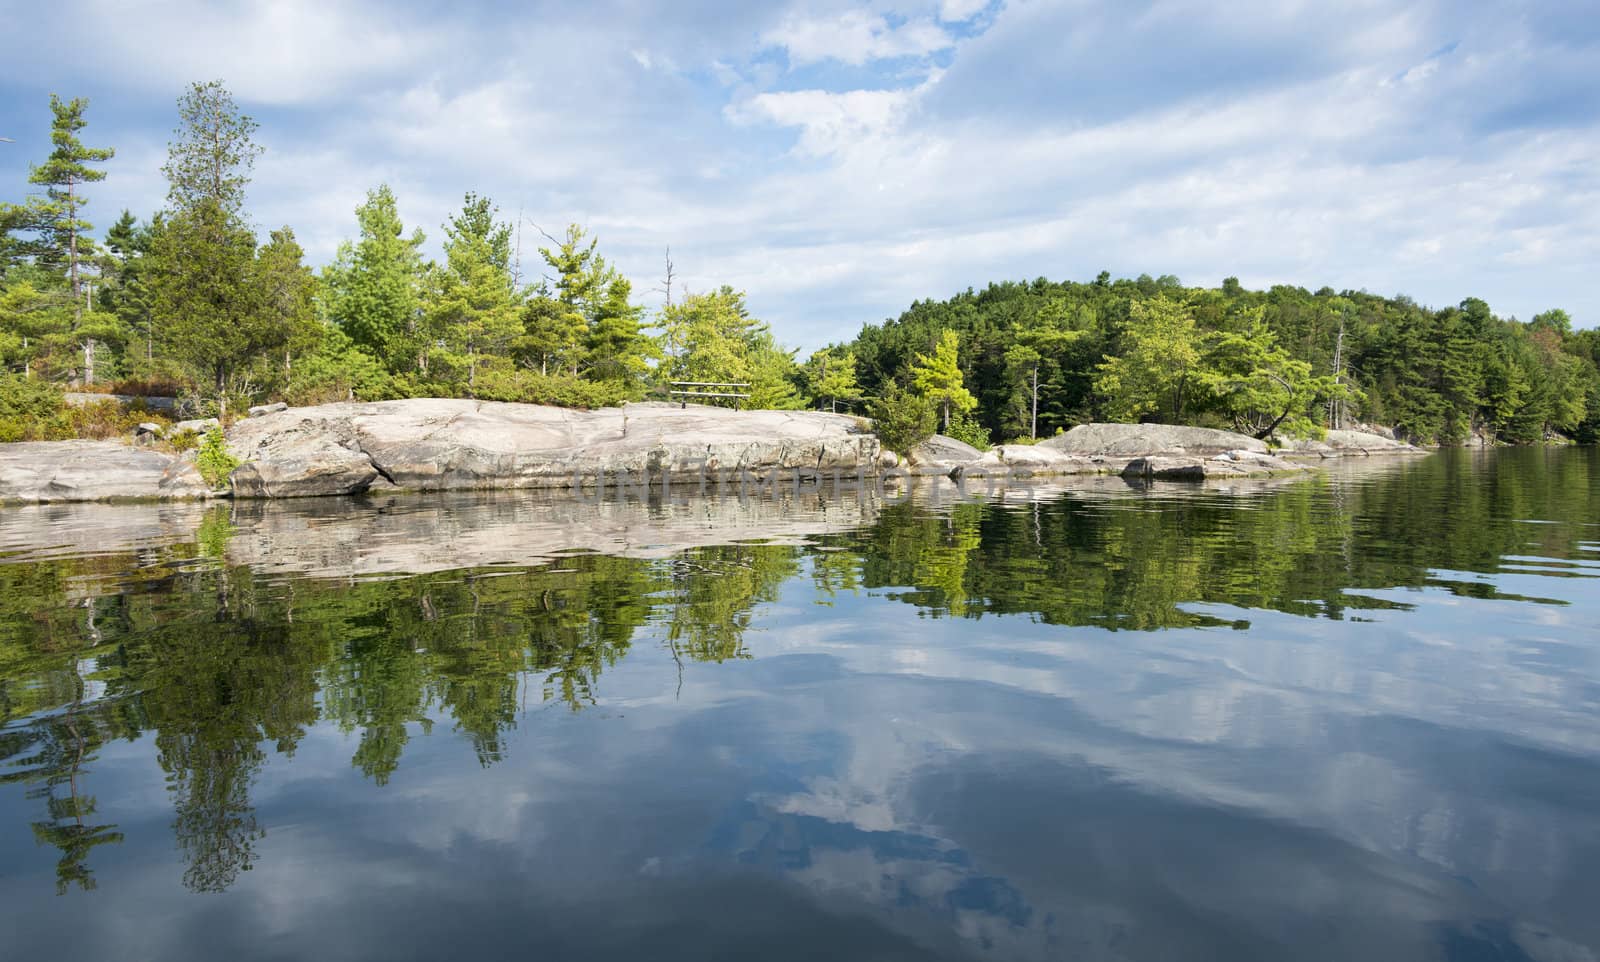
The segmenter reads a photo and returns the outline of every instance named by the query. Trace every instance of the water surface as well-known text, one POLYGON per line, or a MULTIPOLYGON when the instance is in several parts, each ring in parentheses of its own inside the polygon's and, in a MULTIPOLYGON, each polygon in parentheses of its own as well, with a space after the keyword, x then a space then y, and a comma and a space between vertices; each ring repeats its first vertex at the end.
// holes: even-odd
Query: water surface
POLYGON ((904 499, 841 490, 659 503, 502 494, 228 505, 54 506, 0 508, 0 957, 96 959, 381 959, 437 957, 869 959, 1596 959, 1600 945, 1600 457, 1592 450, 1532 450, 1345 465, 1317 477, 1204 488, 1091 479, 961 500, 948 490, 904 499))

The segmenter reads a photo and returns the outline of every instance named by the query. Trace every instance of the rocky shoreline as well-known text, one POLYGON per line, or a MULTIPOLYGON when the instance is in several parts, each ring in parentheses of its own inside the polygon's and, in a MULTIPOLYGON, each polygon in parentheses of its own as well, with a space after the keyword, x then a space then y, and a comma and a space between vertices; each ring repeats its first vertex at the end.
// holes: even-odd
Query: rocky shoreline
POLYGON ((1421 449, 1375 435, 1343 432, 1274 452, 1259 440, 1223 431, 1162 425, 1088 424, 1034 445, 1000 445, 986 452, 937 435, 902 458, 882 450, 867 421, 825 412, 755 411, 650 403, 587 411, 532 405, 452 399, 415 399, 262 410, 226 430, 228 451, 241 462, 222 491, 211 491, 188 454, 176 455, 118 440, 0 444, 0 502, 200 499, 221 496, 272 499, 408 491, 554 489, 649 478, 654 482, 726 484, 729 478, 759 480, 930 476, 972 477, 1113 474, 1151 479, 1199 481, 1297 472, 1317 460, 1355 455, 1420 453, 1421 449))

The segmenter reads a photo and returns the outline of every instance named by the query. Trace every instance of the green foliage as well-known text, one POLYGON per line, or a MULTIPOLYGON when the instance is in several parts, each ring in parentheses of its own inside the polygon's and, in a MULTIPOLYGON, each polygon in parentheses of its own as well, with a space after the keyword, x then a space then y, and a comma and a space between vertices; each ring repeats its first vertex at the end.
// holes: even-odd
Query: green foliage
POLYGON ((977 406, 977 399, 964 387, 964 378, 958 361, 960 337, 956 331, 947 330, 942 332, 932 354, 917 354, 910 370, 911 383, 915 389, 936 406, 940 412, 943 426, 947 433, 951 428, 953 416, 971 411, 977 406))
POLYGON ((316 351, 297 360, 284 388, 283 398, 292 405, 308 405, 347 400, 381 400, 401 396, 394 379, 378 359, 360 348, 340 328, 327 328, 321 332, 316 351))
POLYGON ((179 120, 162 172, 169 183, 168 204, 172 211, 190 213, 207 207, 220 215, 224 223, 239 217, 244 211, 245 193, 256 158, 263 150, 252 138, 259 125, 240 110, 222 81, 194 82, 178 102, 179 120))
POLYGON ((16 374, 0 373, 0 443, 33 440, 52 440, 71 436, 69 427, 64 417, 61 392, 57 387, 40 379, 16 374))
POLYGON ((385 184, 368 192, 366 201, 356 209, 359 239, 341 244, 335 263, 324 270, 322 277, 331 316, 349 338, 367 354, 383 361, 391 370, 405 370, 415 365, 420 343, 416 324, 425 269, 420 249, 426 238, 419 228, 406 237, 393 191, 385 184))
POLYGON ((240 461, 227 450, 225 438, 220 428, 212 428, 204 437, 200 444, 196 462, 199 471, 203 479, 214 489, 224 487, 232 471, 239 466, 240 461))
POLYGON ((837 412, 841 404, 848 410, 851 404, 862 399, 863 393, 857 378, 857 362, 854 353, 825 348, 814 353, 807 362, 803 373, 808 386, 808 393, 813 401, 833 412, 837 412))
POLYGON ((531 370, 514 368, 508 365, 497 365, 484 371, 480 378, 477 396, 485 399, 587 409, 617 405, 629 399, 627 388, 619 381, 596 381, 574 376, 565 372, 546 374, 531 370))
POLYGON ((750 315, 742 293, 726 286, 708 294, 692 294, 662 311, 661 322, 669 352, 665 362, 665 380, 748 384, 749 399, 742 406, 760 409, 799 409, 805 405, 795 383, 799 375, 793 352, 780 347, 767 324, 750 315))
POLYGON ((932 401, 917 393, 903 389, 895 382, 889 382, 881 395, 868 406, 874 429, 883 447, 903 455, 935 433, 938 425, 938 413, 932 401))
POLYGON ((947 436, 971 445, 977 449, 986 451, 991 447, 992 439, 988 430, 969 413, 964 413, 954 416, 945 432, 947 436))
POLYGON ((445 263, 434 265, 428 274, 423 309, 426 341, 443 344, 443 349, 423 350, 422 372, 454 383, 469 396, 476 396, 477 375, 486 355, 490 358, 505 356, 521 331, 521 295, 514 287, 510 263, 510 226, 496 221, 497 211, 488 199, 468 192, 461 211, 446 225, 445 263))
POLYGON ((1119 353, 1106 357, 1095 383, 1096 391, 1106 399, 1105 410, 1112 420, 1135 422, 1149 419, 1169 423, 1184 423, 1201 385, 1202 338, 1191 309, 1182 301, 1163 293, 1147 301, 1132 303, 1129 319, 1122 335, 1123 348, 1119 353))
POLYGON ((1434 311, 1406 299, 1282 286, 1252 292, 1233 282, 1218 288, 1184 288, 1175 278, 1115 280, 1104 274, 1091 283, 1038 281, 996 284, 939 302, 919 301, 893 320, 864 327, 854 341, 836 349, 855 353, 864 391, 878 394, 949 331, 961 338, 958 365, 966 389, 978 400, 972 415, 996 437, 1047 436, 1088 420, 1157 420, 1212 424, 1257 433, 1277 422, 1276 434, 1301 434, 1363 422, 1393 426, 1401 435, 1423 443, 1461 441, 1474 431, 1505 442, 1533 441, 1552 431, 1579 438, 1592 421, 1591 387, 1600 376, 1590 331, 1570 330, 1570 317, 1547 311, 1528 324, 1496 317, 1481 299, 1434 311))

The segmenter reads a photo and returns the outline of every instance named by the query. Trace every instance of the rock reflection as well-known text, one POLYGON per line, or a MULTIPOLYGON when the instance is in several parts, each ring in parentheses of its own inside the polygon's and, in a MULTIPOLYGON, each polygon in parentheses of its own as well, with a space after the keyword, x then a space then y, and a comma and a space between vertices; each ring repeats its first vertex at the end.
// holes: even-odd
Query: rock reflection
MULTIPOLYGON (((990 498, 797 494, 765 499, 579 502, 548 495, 430 496, 202 506, 48 506, 0 514, 0 791, 20 793, 33 837, 58 850, 57 890, 93 888, 91 861, 124 839, 125 828, 97 816, 96 767, 106 745, 125 740, 161 766, 188 889, 223 892, 267 857, 254 794, 276 758, 292 757, 320 726, 353 738, 339 752, 374 787, 398 780, 418 738, 442 726, 459 734, 468 764, 500 766, 537 705, 592 718, 631 652, 649 647, 675 671, 639 681, 664 701, 677 697, 685 668, 703 662, 728 675, 782 660, 751 658, 788 585, 838 609, 785 622, 848 631, 852 655, 807 682, 835 692, 839 675, 875 680, 809 731, 774 724, 773 740, 805 738, 842 757, 874 727, 947 724, 950 729, 861 776, 820 764, 800 786, 735 792, 703 843, 714 856, 821 887, 843 885, 890 910, 940 918, 969 938, 1016 955, 1109 952, 1119 938, 1132 955, 1181 955, 1187 946, 1241 959, 1312 939, 1334 904, 1293 897, 1264 878, 1359 888, 1358 912, 1405 903, 1383 945, 1414 939, 1427 918, 1483 918, 1483 898, 1440 884, 1436 869, 1450 862, 1536 875, 1497 846, 1556 847, 1526 813, 1543 812, 1569 827, 1577 816, 1547 799, 1505 796, 1557 782, 1592 792, 1593 765, 1574 769, 1383 720, 1352 727, 1327 706, 1337 698, 1390 715, 1424 702, 1452 669, 1522 737, 1574 738, 1570 718, 1594 704, 1569 646, 1524 640, 1520 649, 1436 645, 1402 664, 1380 635, 1298 635, 1283 625, 1321 626, 1413 605, 1412 589, 1443 589, 1471 604, 1560 604, 1559 591, 1520 591, 1514 579, 1589 576, 1600 498, 1593 455, 1525 452, 1486 461, 1447 455, 1356 476, 1320 476, 1234 488, 1132 487, 1115 478, 1006 490, 990 498), (906 676, 953 687, 898 714, 865 712, 893 695, 875 658, 923 658, 906 676), (873 631, 903 630, 907 615, 970 631, 946 649, 878 646, 873 631), (1498 802, 1437 762, 1441 747, 1506 772, 1498 802), (1298 822, 1250 810, 1286 796, 1285 771, 1321 788, 1298 822), (999 738, 959 711, 991 688, 1009 694, 984 703, 1009 725, 999 738), (1028 624, 1117 630, 1228 629, 1110 637, 1102 631, 1016 638, 1028 624), (1275 766, 1238 785, 1204 770, 1244 764, 1247 751, 1275 766), (1415 821, 1374 828, 1360 801, 1377 797, 1415 821), (1074 733, 1030 699, 1073 707, 1074 733), (1396 867, 1374 852, 1404 851, 1423 867, 1396 867), (1334 759, 1315 767, 1289 756, 1326 750, 1334 759), (825 779, 862 798, 824 798, 825 779), (967 622, 1016 616, 987 634, 967 622), (1234 633, 1265 621, 1274 636, 1234 633), (1041 798, 1072 812, 1054 819, 1041 798), (1254 866, 1227 864, 1249 850, 1254 866)), ((1494 940, 1450 928, 1436 940, 1480 949, 1494 940)), ((1377 951, 1360 940, 1325 945, 1351 957, 1377 951)), ((1550 858, 1581 889, 1581 872, 1550 858)))

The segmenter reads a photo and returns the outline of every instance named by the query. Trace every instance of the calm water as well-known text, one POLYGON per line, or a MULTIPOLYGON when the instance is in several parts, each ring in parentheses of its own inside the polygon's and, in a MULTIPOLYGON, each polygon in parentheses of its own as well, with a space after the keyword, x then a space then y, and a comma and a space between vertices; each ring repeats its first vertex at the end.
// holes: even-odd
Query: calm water
POLYGON ((1600 455, 1575 450, 1453 454, 1221 490, 1094 481, 976 501, 799 496, 668 505, 499 496, 203 506, 0 508, 0 958, 85 960, 506 958, 661 959, 1596 959, 1600 938, 1600 455))

